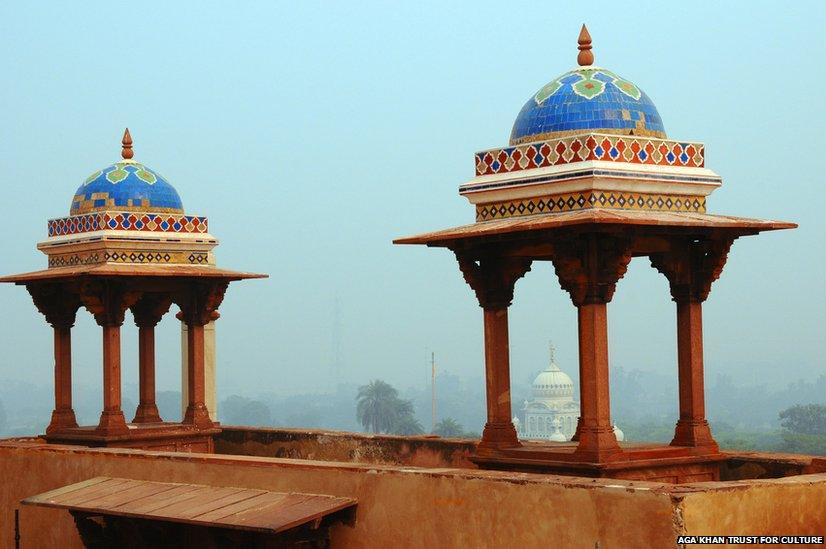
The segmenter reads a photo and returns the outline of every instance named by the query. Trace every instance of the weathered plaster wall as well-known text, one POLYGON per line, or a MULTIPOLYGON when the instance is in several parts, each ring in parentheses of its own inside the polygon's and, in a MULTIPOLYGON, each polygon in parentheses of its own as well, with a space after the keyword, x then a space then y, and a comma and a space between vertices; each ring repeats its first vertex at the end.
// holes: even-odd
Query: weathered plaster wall
POLYGON ((278 429, 223 426, 223 431, 215 437, 215 450, 217 454, 234 455, 246 455, 345 462, 350 463, 369 463, 426 467, 439 467, 478 468, 468 458, 475 450, 477 440, 420 436, 373 435, 338 431, 298 429, 278 429))
POLYGON ((680 497, 680 512, 686 534, 694 535, 826 535, 826 474, 807 475, 768 480, 758 480, 735 483, 709 483, 694 485, 694 490, 680 497))
POLYGON ((565 547, 593 549, 598 540, 600 548, 663 547, 674 546, 673 504, 669 494, 656 484, 566 478, 537 475, 451 469, 422 469, 249 457, 182 454, 0 443, 0 470, 4 476, 0 490, 0 547, 13 547, 13 510, 20 507, 22 547, 80 547, 72 522, 66 512, 18 505, 21 498, 99 475, 269 489, 356 496, 360 502, 355 527, 339 526, 333 532, 334 547, 507 547, 565 547))
POLYGON ((603 480, 440 467, 424 468, 388 465, 349 463, 242 456, 173 453, 118 449, 98 449, 49 445, 34 439, 26 441, 0 441, 0 548, 13 547, 13 509, 20 508, 22 547, 81 547, 72 522, 67 512, 19 506, 21 498, 100 475, 143 479, 353 496, 360 500, 355 527, 339 526, 333 532, 334 547, 563 547, 595 549, 638 547, 675 547, 677 534, 710 535, 822 535, 826 530, 826 473, 776 479, 678 485, 618 480, 603 480))

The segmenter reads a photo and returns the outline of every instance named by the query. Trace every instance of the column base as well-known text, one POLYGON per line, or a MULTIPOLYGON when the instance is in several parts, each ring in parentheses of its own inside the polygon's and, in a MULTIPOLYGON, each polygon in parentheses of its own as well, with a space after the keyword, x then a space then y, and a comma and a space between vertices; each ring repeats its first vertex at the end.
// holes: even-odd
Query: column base
POLYGON ((106 435, 124 434, 129 432, 122 410, 109 411, 105 410, 101 414, 99 423, 96 430, 99 434, 106 435))
POLYGON ((46 434, 51 434, 65 428, 73 428, 78 427, 74 411, 71 407, 67 409, 57 409, 53 410, 50 422, 46 429, 46 434))
POLYGON ((610 461, 612 457, 617 456, 622 454, 622 450, 619 445, 611 425, 606 426, 590 427, 579 426, 578 445, 574 453, 584 461, 600 463, 610 461))
POLYGON ((487 423, 484 428, 480 442, 476 450, 514 448, 521 447, 514 425, 510 422, 505 423, 487 423))
POLYGON ((578 417, 576 426, 575 431, 570 440, 570 441, 574 442, 578 442, 580 437, 581 425, 581 417, 578 417))
POLYGON ((211 419, 207 408, 202 402, 197 404, 191 404, 188 406, 183 419, 183 423, 186 424, 195 425, 201 428, 211 428, 214 424, 211 419))
POLYGON ((712 435, 707 420, 684 420, 680 419, 676 424, 674 437, 670 444, 672 446, 700 447, 718 450, 718 446, 712 435))
POLYGON ((158 423, 162 421, 155 403, 148 403, 146 404, 139 404, 132 422, 135 423, 158 423))

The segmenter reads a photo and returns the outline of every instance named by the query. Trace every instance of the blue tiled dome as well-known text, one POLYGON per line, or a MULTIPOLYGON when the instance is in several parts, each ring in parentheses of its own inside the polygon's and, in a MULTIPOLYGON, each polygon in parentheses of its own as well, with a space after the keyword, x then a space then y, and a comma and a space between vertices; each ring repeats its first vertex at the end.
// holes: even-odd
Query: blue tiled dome
POLYGON ((176 190, 162 177, 156 172, 137 162, 125 159, 92 174, 86 180, 76 191, 71 204, 70 215, 106 210, 142 211, 176 213, 183 213, 182 202, 176 190))
POLYGON ((510 141, 511 145, 591 131, 624 134, 644 135, 661 138, 666 136, 662 121, 654 104, 640 88, 610 71, 598 67, 586 66, 567 72, 543 87, 524 105, 513 126, 510 141))

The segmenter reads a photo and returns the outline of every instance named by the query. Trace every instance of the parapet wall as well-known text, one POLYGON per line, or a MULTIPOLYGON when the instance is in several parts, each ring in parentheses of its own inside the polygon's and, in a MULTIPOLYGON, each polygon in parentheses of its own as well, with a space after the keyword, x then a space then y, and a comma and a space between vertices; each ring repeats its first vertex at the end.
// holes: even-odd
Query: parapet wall
MULTIPOLYGON (((69 446, 46 444, 40 439, 0 440, 0 547, 14 547, 14 509, 20 510, 21 547, 82 547, 70 516, 64 511, 20 506, 20 499, 97 476, 113 476, 139 479, 349 496, 359 499, 355 525, 335 527, 332 532, 333 547, 562 547, 578 549, 644 547, 677 547, 677 535, 822 535, 826 528, 826 474, 812 474, 776 479, 672 485, 660 483, 489 471, 461 468, 338 462, 239 455, 199 454, 69 446)), ((384 459, 399 459, 404 456, 445 455, 413 444, 406 450, 399 444, 397 454, 383 452, 384 459)), ((228 428, 226 438, 242 445, 245 436, 228 428)), ((342 434, 342 447, 330 452, 347 452, 347 434, 342 434)), ((324 435, 308 433, 301 444, 324 435)), ((250 430, 252 439, 266 436, 258 430, 250 430)))
MULTIPOLYGON (((473 439, 414 436, 374 435, 370 434, 324 430, 259 428, 240 426, 223 426, 223 432, 215 436, 215 450, 217 454, 332 461, 348 463, 367 463, 404 466, 465 468, 478 469, 469 459, 475 450, 477 440, 473 439)), ((826 459, 809 456, 752 452, 724 452, 727 458, 720 466, 720 480, 741 480, 778 478, 806 474, 826 472, 826 459)))
POLYGON ((375 435, 338 431, 319 430, 256 428, 232 426, 223 426, 223 431, 215 437, 215 453, 227 455, 241 455, 344 462, 429 467, 478 468, 468 459, 475 450, 477 441, 473 439, 445 438, 428 436, 411 436, 375 435))

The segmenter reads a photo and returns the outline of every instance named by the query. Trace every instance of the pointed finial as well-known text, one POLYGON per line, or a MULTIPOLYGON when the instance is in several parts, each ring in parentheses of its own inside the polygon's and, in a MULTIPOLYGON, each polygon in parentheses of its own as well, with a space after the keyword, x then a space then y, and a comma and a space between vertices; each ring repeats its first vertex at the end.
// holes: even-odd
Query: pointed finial
POLYGON ((126 128, 122 140, 122 157, 124 160, 128 160, 132 159, 134 154, 132 148, 132 139, 128 128, 126 128))
POLYGON ((550 363, 554 363, 555 361, 555 347, 552 342, 549 342, 549 349, 550 363))
POLYGON ((583 24, 578 38, 578 45, 579 53, 577 59, 578 64, 581 66, 591 66, 594 62, 594 56, 592 50, 592 40, 585 24, 583 24))

